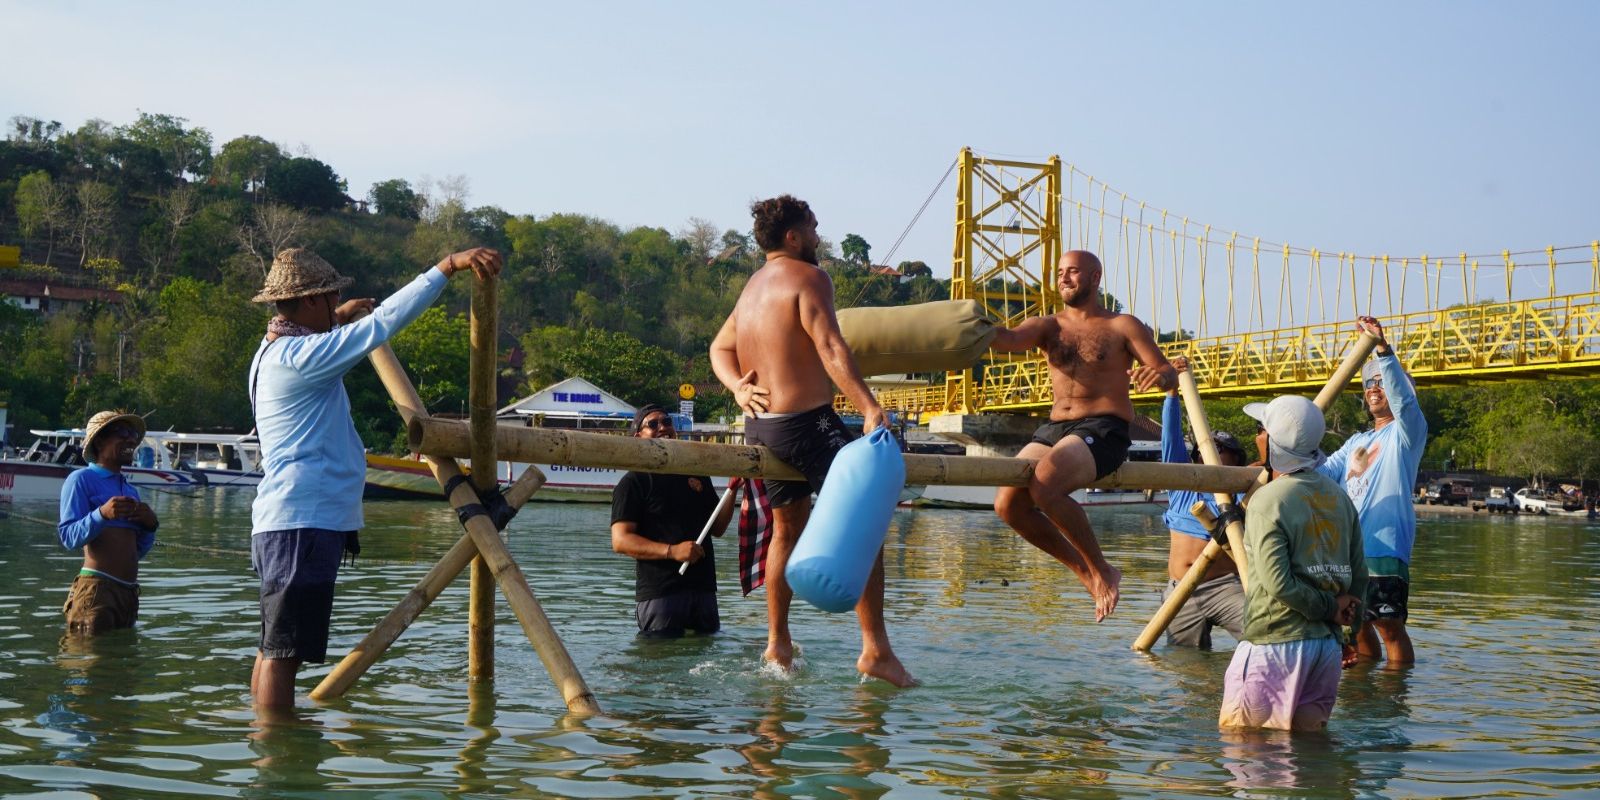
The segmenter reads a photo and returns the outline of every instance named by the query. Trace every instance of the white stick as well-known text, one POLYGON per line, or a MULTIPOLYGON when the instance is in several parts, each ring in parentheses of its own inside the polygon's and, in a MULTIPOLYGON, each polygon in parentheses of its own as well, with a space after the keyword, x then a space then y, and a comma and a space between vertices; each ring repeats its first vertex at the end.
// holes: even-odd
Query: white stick
MULTIPOLYGON (((702 545, 711 531, 713 525, 716 520, 730 503, 735 493, 734 484, 730 481, 714 512, 708 520, 695 542, 698 545, 702 545)), ((691 564, 686 561, 680 565, 679 574, 684 575, 691 564)))

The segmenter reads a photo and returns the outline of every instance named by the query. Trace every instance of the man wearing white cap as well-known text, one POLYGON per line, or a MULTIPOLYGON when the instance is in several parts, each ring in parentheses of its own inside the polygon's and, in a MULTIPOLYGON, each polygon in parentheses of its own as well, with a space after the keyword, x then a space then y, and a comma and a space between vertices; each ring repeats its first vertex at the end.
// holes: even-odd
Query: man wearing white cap
POLYGON ((1257 727, 1291 730, 1324 729, 1334 704, 1342 666, 1352 662, 1353 650, 1345 649, 1340 626, 1352 626, 1360 619, 1361 599, 1367 583, 1361 532, 1354 506, 1338 485, 1315 469, 1324 459, 1319 446, 1326 428, 1321 410, 1304 397, 1282 396, 1267 404, 1248 404, 1244 411, 1262 422, 1268 436, 1268 462, 1272 480, 1253 495, 1245 523, 1248 583, 1245 631, 1228 668, 1219 723, 1222 728, 1257 727))
POLYGON ((278 310, 249 369, 249 391, 259 435, 264 473, 253 505, 252 562, 261 579, 261 632, 251 680, 252 699, 260 706, 292 706, 294 680, 301 663, 324 661, 336 577, 341 557, 363 523, 361 501, 365 475, 364 448, 354 426, 342 379, 347 372, 423 312, 437 297, 450 276, 469 269, 482 278, 498 274, 502 257, 494 250, 479 248, 450 255, 377 306, 370 297, 339 304, 339 291, 353 283, 311 250, 294 248, 278 253, 256 302, 272 302, 278 310))
POLYGON ((135 625, 139 604, 138 563, 153 548, 159 523, 154 511, 140 499, 139 491, 123 476, 122 468, 133 464, 135 450, 146 435, 146 424, 137 414, 102 411, 89 418, 84 435, 84 453, 91 464, 68 475, 60 494, 58 536, 63 546, 70 550, 83 549, 85 558, 63 608, 69 632, 90 635, 135 625))
POLYGON ((1373 429, 1352 435, 1318 470, 1343 486, 1359 513, 1370 580, 1365 601, 1366 617, 1355 641, 1360 657, 1375 660, 1380 656, 1379 634, 1390 666, 1409 664, 1416 658, 1405 624, 1408 615, 1409 569, 1416 532, 1416 520, 1412 496, 1420 461, 1426 446, 1428 428, 1413 385, 1384 336, 1381 324, 1372 317, 1359 317, 1358 325, 1379 340, 1372 359, 1363 365, 1363 403, 1375 422, 1373 429))

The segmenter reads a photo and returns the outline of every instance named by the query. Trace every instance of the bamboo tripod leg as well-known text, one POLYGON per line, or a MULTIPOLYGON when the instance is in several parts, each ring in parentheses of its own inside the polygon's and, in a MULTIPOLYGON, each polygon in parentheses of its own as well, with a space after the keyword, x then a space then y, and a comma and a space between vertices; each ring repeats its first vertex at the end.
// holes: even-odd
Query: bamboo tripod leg
MULTIPOLYGON (((1199 583, 1206 570, 1223 548, 1213 539, 1206 547, 1135 641, 1133 649, 1147 652, 1172 621, 1199 583)), ((1354 376, 1377 343, 1376 338, 1363 331, 1314 400, 1319 409, 1326 411, 1338 394, 1354 376)), ((1180 382, 1196 440, 1207 463, 1216 463, 1215 447, 1192 374, 1185 372, 1180 374, 1180 382)), ((1242 525, 1232 522, 1226 530, 1231 542, 1237 543, 1235 553, 1242 583, 1246 581, 1242 525)), ((1268 477, 1265 469, 1256 483, 1262 485, 1268 477)), ((1227 496, 1220 494, 1216 497, 1219 503, 1227 496)))
MULTIPOLYGON (((523 574, 488 516, 480 514, 468 518, 465 524, 468 533, 501 589, 530 642, 562 694, 569 710, 584 713, 600 713, 598 703, 528 585, 523 574)), ((442 485, 460 474, 460 469, 451 461, 430 458, 428 462, 442 485)), ((466 486, 458 484, 449 499, 456 510, 479 503, 476 493, 466 486)))

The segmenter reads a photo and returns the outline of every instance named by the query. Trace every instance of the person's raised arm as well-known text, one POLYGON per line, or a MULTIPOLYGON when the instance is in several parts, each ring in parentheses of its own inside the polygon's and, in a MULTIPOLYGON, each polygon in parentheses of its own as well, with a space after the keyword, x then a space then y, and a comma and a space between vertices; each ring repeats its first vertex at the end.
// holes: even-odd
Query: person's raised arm
POLYGON ((1177 373, 1159 349, 1149 328, 1136 318, 1130 315, 1122 314, 1115 321, 1122 329, 1131 354, 1140 366, 1129 371, 1135 390, 1142 393, 1158 388, 1163 391, 1169 391, 1177 386, 1177 373))
MULTIPOLYGON (((1162 409, 1161 460, 1166 463, 1189 463, 1188 449, 1184 446, 1182 427, 1183 410, 1181 401, 1175 388, 1168 390, 1162 409)), ((1187 368, 1187 360, 1180 356, 1172 362, 1175 369, 1180 372, 1187 368)))
MULTIPOLYGON (((299 357, 294 366, 304 378, 313 382, 339 379, 356 364, 417 318, 438 296, 447 280, 462 272, 471 272, 481 280, 498 275, 502 264, 500 253, 488 248, 475 248, 470 250, 452 254, 371 309, 371 313, 337 328, 309 342, 299 350, 299 357)), ((336 316, 353 317, 368 307, 364 300, 346 302, 336 311, 336 316)))
POLYGON ((1049 325, 1049 317, 1031 317, 1014 328, 996 327, 993 337, 990 342, 990 349, 999 352, 1026 352, 1043 346, 1045 334, 1049 325))
POLYGON ((840 331, 834 307, 834 294, 831 279, 820 270, 812 270, 802 277, 798 300, 799 317, 802 327, 811 339, 825 370, 836 386, 864 416, 863 430, 869 432, 886 423, 884 412, 865 383, 854 358, 840 331))
POLYGON ((709 357, 714 374, 734 397, 737 405, 751 416, 768 408, 768 390, 756 384, 757 377, 754 370, 747 372, 741 371, 737 353, 737 308, 729 316, 711 344, 709 357))
POLYGON ((1382 378, 1384 392, 1401 434, 1408 445, 1419 446, 1427 440, 1427 422, 1419 404, 1414 385, 1404 370, 1396 353, 1387 341, 1380 321, 1370 316, 1358 317, 1358 327, 1378 339, 1374 354, 1382 378))

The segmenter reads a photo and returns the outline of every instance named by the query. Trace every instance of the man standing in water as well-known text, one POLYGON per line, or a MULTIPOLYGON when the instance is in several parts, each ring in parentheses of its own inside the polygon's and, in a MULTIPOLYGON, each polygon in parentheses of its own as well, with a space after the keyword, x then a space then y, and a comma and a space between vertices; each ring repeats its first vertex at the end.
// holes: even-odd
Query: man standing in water
POLYGON ((1411 496, 1429 430, 1413 385, 1385 338, 1380 322, 1371 316, 1357 318, 1360 328, 1378 339, 1373 358, 1362 366, 1364 404, 1375 424, 1372 430, 1354 434, 1319 470, 1343 486, 1359 512, 1368 569, 1372 576, 1365 599, 1366 618, 1356 639, 1360 657, 1375 660, 1380 656, 1379 634, 1391 668, 1415 662, 1414 648, 1406 628, 1410 578, 1409 567, 1416 531, 1416 518, 1411 496))
POLYGON ((339 291, 353 283, 312 251, 293 247, 277 254, 262 291, 252 300, 275 303, 278 314, 269 321, 266 335, 250 367, 248 387, 258 429, 264 473, 253 505, 252 562, 260 577, 261 633, 250 688, 256 706, 292 707, 295 675, 303 662, 325 660, 336 574, 344 551, 356 552, 355 537, 363 522, 361 501, 365 475, 364 447, 355 429, 342 378, 350 369, 420 315, 435 300, 451 275, 470 270, 483 279, 498 274, 502 257, 486 247, 453 254, 386 299, 380 308, 369 298, 339 303, 339 291))
MULTIPOLYGON (((752 204, 755 239, 766 252, 766 264, 751 277, 731 314, 710 347, 712 369, 746 412, 746 442, 770 447, 779 458, 805 474, 807 481, 767 481, 774 525, 765 566, 770 637, 763 658, 787 671, 795 657, 788 621, 793 594, 783 571, 811 513, 810 493, 820 489, 837 452, 853 438, 831 407, 835 384, 863 414, 866 432, 885 424, 885 415, 863 380, 837 323, 831 279, 817 264, 817 220, 806 202, 786 195, 752 204)), ((856 609, 864 643, 856 668, 864 674, 902 687, 916 683, 890 647, 883 615, 884 571, 881 550, 856 609)))
POLYGON ((153 548, 159 523, 153 510, 141 501, 137 489, 123 476, 122 468, 133 464, 134 452, 146 434, 144 419, 135 414, 101 411, 88 420, 84 441, 84 455, 93 463, 68 475, 60 494, 58 537, 68 550, 84 549, 84 560, 63 608, 69 632, 90 635, 135 625, 139 602, 138 563, 153 548))
POLYGON ((1000 517, 1026 540, 1064 564, 1080 578, 1094 600, 1097 622, 1113 612, 1118 602, 1121 573, 1105 560, 1085 512, 1069 495, 1117 469, 1126 460, 1133 409, 1129 389, 1130 376, 1138 392, 1176 387, 1176 372, 1161 353, 1147 327, 1138 318, 1104 309, 1100 298, 1101 262, 1092 252, 1073 250, 1062 255, 1057 268, 1058 287, 1064 307, 1053 315, 1029 319, 1013 329, 999 328, 990 346, 1001 353, 1044 349, 1051 375, 1054 400, 1049 422, 1040 427, 1017 457, 1038 460, 1030 487, 1000 487, 994 506, 1000 517))
MULTIPOLYGON (((635 580, 636 618, 642 638, 677 638, 692 630, 699 634, 712 634, 721 629, 716 592, 714 550, 711 542, 697 543, 697 535, 708 525, 712 535, 721 538, 733 514, 731 502, 719 510, 716 493, 709 477, 628 471, 614 488, 610 531, 613 551, 636 560, 635 580), (689 567, 680 574, 682 563, 689 567)), ((651 403, 638 408, 633 419, 632 435, 644 439, 677 439, 674 422, 663 406, 651 403)))
POLYGON ((1343 649, 1340 628, 1359 622, 1361 599, 1367 583, 1360 527, 1355 508, 1337 484, 1315 469, 1323 459, 1320 448, 1326 425, 1318 406, 1302 396, 1281 396, 1266 404, 1250 404, 1245 411, 1261 421, 1268 435, 1268 458, 1271 480, 1254 494, 1246 519, 1244 540, 1249 584, 1244 636, 1236 648, 1227 673, 1219 723, 1221 728, 1254 727, 1302 731, 1324 729, 1334 705, 1342 667, 1354 662, 1354 652, 1343 649))

